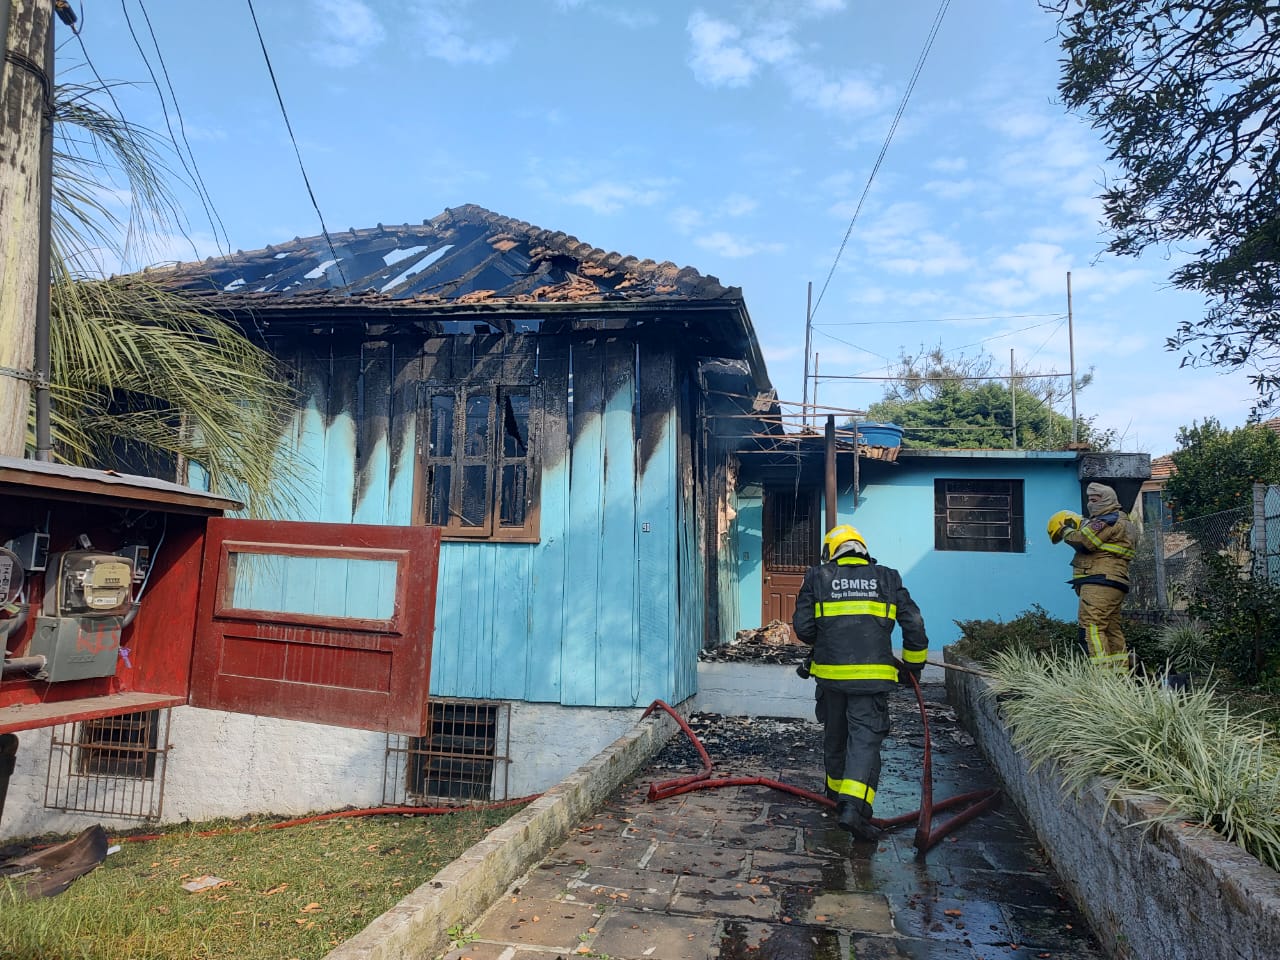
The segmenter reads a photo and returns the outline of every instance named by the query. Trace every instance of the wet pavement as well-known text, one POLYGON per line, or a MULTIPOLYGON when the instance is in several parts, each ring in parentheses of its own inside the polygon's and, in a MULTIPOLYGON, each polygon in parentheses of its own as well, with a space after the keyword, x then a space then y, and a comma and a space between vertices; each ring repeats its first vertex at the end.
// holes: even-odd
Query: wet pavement
MULTIPOLYGON (((683 733, 668 745, 466 931, 444 960, 543 960, 591 957, 618 960, 969 960, 998 958, 1072 960, 1105 956, 1043 857, 1029 826, 1009 801, 961 826, 919 857, 913 846, 914 824, 888 831, 875 843, 856 842, 836 827, 833 810, 807 799, 762 785, 726 786, 648 802, 649 785, 698 772, 702 764, 683 733)), ((819 725, 797 720, 687 717, 713 761, 712 777, 765 777, 820 794, 823 784, 819 725)), ((942 684, 924 685, 932 741, 935 801, 998 786, 994 773, 947 706, 942 684)), ((890 697, 893 729, 883 748, 884 767, 875 807, 876 817, 889 818, 918 809, 924 737, 915 697, 901 690, 890 697)), ((935 812, 934 825, 949 818, 935 812)))

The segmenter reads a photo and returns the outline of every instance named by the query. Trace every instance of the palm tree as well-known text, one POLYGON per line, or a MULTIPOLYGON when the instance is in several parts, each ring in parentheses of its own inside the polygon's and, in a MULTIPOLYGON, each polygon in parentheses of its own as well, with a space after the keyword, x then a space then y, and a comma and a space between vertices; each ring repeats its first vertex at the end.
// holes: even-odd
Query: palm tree
POLYGON ((55 93, 54 222, 52 226, 51 366, 52 432, 56 459, 75 464, 131 468, 142 462, 183 475, 189 462, 207 473, 212 490, 244 499, 252 515, 262 515, 287 502, 287 456, 280 441, 294 409, 294 395, 274 358, 230 324, 140 276, 103 279, 97 262, 103 253, 116 257, 184 221, 168 184, 173 172, 163 163, 163 142, 154 134, 95 104, 93 97, 110 88, 62 84, 55 93), (115 216, 104 199, 107 189, 122 179, 131 197, 128 223, 115 216))

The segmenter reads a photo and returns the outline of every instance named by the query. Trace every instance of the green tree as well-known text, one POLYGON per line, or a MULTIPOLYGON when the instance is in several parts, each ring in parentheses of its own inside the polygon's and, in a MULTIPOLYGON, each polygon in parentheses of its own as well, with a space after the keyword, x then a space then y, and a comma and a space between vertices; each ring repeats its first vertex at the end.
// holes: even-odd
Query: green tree
MULTIPOLYGON (((905 447, 947 448, 1012 448, 1015 413, 1018 448, 1038 450, 1063 449, 1072 440, 1071 417, 1055 411, 1054 406, 1069 404, 1069 385, 1061 379, 1016 367, 1013 395, 1007 377, 992 375, 995 359, 989 355, 949 357, 939 346, 915 355, 902 354, 883 398, 868 408, 867 419, 874 422, 893 422, 903 427, 905 447)), ((1078 439, 1102 450, 1114 443, 1113 433, 1096 430, 1092 418, 1077 418, 1078 439)), ((1091 372, 1077 378, 1077 392, 1091 382, 1091 372)))
POLYGON ((1187 244, 1191 252, 1170 275, 1174 286, 1206 295, 1208 307, 1202 320, 1183 322, 1167 343, 1169 349, 1186 351, 1184 362, 1248 369, 1259 394, 1259 410, 1280 400, 1280 71, 1280 5, 1262 0, 1042 0, 1041 6, 1058 14, 1064 54, 1059 90, 1068 109, 1085 113, 1102 135, 1120 174, 1103 191, 1104 214, 1112 234, 1109 251, 1134 256, 1153 245, 1169 250, 1187 244))
MULTIPOLYGON (((61 84, 55 94, 54 222, 52 231, 51 360, 52 431, 56 458, 70 463, 132 469, 140 462, 171 478, 186 460, 206 470, 213 490, 244 498, 252 514, 262 514, 288 498, 279 439, 294 407, 288 380, 271 356, 230 325, 142 278, 94 278, 99 252, 122 256, 125 245, 174 227, 182 217, 169 187, 162 140, 94 103, 100 88, 61 84), (100 199, 118 178, 133 200, 128 223, 122 223, 100 199)), ((33 442, 34 414, 29 420, 29 442, 33 442)))
POLYGON ((1252 502, 1252 484, 1257 483, 1280 483, 1280 435, 1262 425, 1248 425, 1235 429, 1227 430, 1214 418, 1179 429, 1178 448, 1172 455, 1174 471, 1165 488, 1165 495, 1177 519, 1185 520, 1248 505, 1252 502))

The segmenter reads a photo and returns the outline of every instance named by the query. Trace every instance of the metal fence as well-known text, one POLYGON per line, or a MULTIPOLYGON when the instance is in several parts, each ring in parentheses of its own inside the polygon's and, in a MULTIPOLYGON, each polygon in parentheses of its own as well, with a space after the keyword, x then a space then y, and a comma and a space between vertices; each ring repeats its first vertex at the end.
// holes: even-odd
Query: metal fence
POLYGON ((1253 523, 1254 570, 1274 583, 1280 583, 1280 485, 1254 484, 1253 523))
POLYGON ((1255 484, 1253 502, 1248 505, 1172 524, 1164 516, 1144 517, 1141 540, 1130 568, 1131 587, 1125 608, 1132 613, 1172 612, 1181 609, 1190 587, 1204 572, 1203 556, 1211 552, 1234 558, 1241 570, 1280 583, 1280 486, 1255 484))

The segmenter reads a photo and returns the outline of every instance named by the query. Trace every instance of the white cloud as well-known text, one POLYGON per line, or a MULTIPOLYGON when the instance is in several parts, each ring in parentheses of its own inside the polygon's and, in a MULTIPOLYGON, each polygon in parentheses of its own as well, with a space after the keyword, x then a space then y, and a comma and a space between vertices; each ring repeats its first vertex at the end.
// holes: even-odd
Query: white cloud
POLYGON ((685 206, 678 206, 668 215, 668 219, 676 230, 683 235, 689 235, 704 224, 704 217, 702 213, 693 207, 685 206))
POLYGON ((385 40, 385 32, 374 11, 360 0, 313 0, 316 22, 321 25, 322 39, 312 45, 312 55, 318 60, 332 67, 349 67, 361 62, 367 54, 385 40))
POLYGON ((790 97, 795 101, 823 112, 838 115, 861 115, 878 109, 888 101, 888 92, 866 78, 850 73, 835 75, 802 59, 802 48, 793 37, 797 17, 821 17, 842 10, 844 3, 817 2, 798 9, 787 9, 786 14, 755 14, 749 9, 740 16, 741 24, 714 18, 701 9, 694 11, 686 24, 691 46, 689 63, 696 81, 710 87, 744 87, 756 80, 765 68, 771 68, 790 97))
POLYGON ((687 28, 691 42, 690 65, 698 82, 713 87, 734 87, 746 85, 758 69, 757 60, 738 43, 740 32, 738 28, 724 21, 713 19, 701 10, 696 10, 689 18, 687 28))
POLYGON ((580 206, 584 206, 599 214, 609 214, 616 213, 628 207, 641 206, 650 206, 666 198, 669 192, 664 185, 655 182, 646 186, 638 187, 629 183, 621 183, 613 181, 601 181, 571 193, 565 199, 569 202, 580 206))
POLYGON ((772 242, 765 243, 748 241, 723 231, 717 231, 695 239, 695 243, 700 247, 727 258, 743 258, 762 253, 775 254, 782 253, 786 249, 783 244, 772 242))
POLYGON ((908 255, 887 258, 879 263, 887 270, 910 275, 939 276, 973 269, 974 262, 957 243, 936 233, 912 234, 902 246, 908 255))
POLYGON ((975 291, 993 303, 1006 308, 1030 304, 1041 298, 1061 298, 1065 296, 1065 277, 1071 266, 1071 256, 1058 245, 1031 242, 1019 244, 1007 252, 990 258, 991 278, 974 284, 975 291))
POLYGON ((970 196, 976 192, 980 186, 978 182, 971 179, 963 180, 935 180, 926 182, 923 187, 926 191, 944 199, 958 199, 970 196))
POLYGON ((793 97, 800 102, 826 112, 838 114, 865 114, 877 110, 887 100, 884 91, 867 81, 853 76, 830 78, 822 71, 809 64, 794 62, 786 65, 783 75, 793 97))
POLYGON ((741 194, 734 194, 727 197, 722 206, 724 214, 731 217, 740 217, 754 212, 759 204, 755 199, 741 194))
POLYGON ((968 161, 966 157, 952 157, 948 158, 940 158, 933 160, 930 164, 931 168, 943 173, 958 173, 967 169, 968 161))
POLYGON ((460 15, 459 10, 469 5, 469 0, 456 0, 451 4, 438 0, 419 0, 416 6, 416 16, 426 55, 453 64, 493 64, 506 58, 512 49, 513 41, 488 37, 473 40, 474 33, 484 35, 489 27, 476 25, 460 15))

